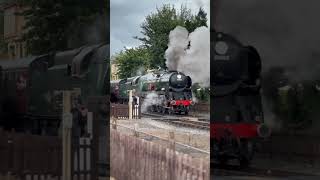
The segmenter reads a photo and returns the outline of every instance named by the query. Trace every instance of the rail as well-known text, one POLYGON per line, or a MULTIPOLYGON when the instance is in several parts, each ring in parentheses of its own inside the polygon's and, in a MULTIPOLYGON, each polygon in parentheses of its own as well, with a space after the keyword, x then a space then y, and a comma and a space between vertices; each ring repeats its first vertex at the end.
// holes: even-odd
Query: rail
POLYGON ((166 118, 152 118, 152 120, 159 121, 164 121, 178 126, 182 126, 191 128, 195 128, 207 130, 210 130, 210 126, 209 122, 205 121, 197 121, 178 118, 170 118, 164 117, 166 118))

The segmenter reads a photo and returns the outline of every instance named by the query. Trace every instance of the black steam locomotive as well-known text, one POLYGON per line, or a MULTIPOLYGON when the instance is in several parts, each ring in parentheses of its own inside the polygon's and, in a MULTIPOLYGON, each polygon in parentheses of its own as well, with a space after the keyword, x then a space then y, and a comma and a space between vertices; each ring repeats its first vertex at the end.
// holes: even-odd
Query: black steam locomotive
POLYGON ((130 78, 115 81, 111 81, 111 101, 115 103, 120 103, 127 102, 129 97, 128 90, 134 90, 134 95, 140 97, 143 102, 147 97, 150 102, 149 110, 155 112, 163 113, 163 114, 167 113, 171 114, 175 113, 182 114, 188 114, 189 108, 192 103, 192 95, 191 88, 192 82, 190 77, 185 75, 181 72, 173 71, 154 71, 149 73, 142 76, 138 76, 130 78))
POLYGON ((61 122, 62 112, 62 91, 66 90, 70 90, 74 91, 73 96, 72 112, 76 122, 81 125, 81 119, 85 119, 87 111, 86 103, 89 96, 96 96, 106 94, 107 85, 109 76, 107 75, 108 63, 108 45, 101 44, 99 45, 85 46, 77 49, 37 56, 14 60, 4 60, 0 61, 0 126, 8 130, 13 129, 17 131, 28 131, 34 134, 43 134, 56 135, 61 122))
POLYGON ((264 125, 263 112, 261 100, 260 86, 261 61, 260 57, 256 49, 251 46, 245 46, 232 36, 219 32, 215 32, 213 39, 211 69, 213 76, 211 79, 212 88, 211 111, 211 144, 214 146, 211 149, 211 157, 221 163, 225 163, 231 159, 238 159, 241 166, 248 166, 253 156, 254 152, 255 140, 260 137, 269 137, 270 131, 266 125, 264 125))

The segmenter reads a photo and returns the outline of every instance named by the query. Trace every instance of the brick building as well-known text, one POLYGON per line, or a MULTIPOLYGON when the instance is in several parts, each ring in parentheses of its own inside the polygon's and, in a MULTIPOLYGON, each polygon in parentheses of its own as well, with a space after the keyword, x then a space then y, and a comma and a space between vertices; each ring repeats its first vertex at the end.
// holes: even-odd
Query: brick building
POLYGON ((115 80, 119 79, 119 77, 117 73, 118 73, 118 68, 116 64, 111 62, 111 80, 115 80))
POLYGON ((25 24, 25 20, 23 16, 18 14, 19 13, 23 12, 24 8, 25 7, 23 7, 17 3, 13 2, 9 3, 2 3, 1 6, 3 22, 3 24, 1 28, 3 28, 2 40, 3 42, 6 46, 6 51, 2 53, 2 57, 8 56, 7 57, 6 59, 14 59, 24 57, 26 56, 26 53, 25 42, 22 42, 22 40, 23 28, 25 24))

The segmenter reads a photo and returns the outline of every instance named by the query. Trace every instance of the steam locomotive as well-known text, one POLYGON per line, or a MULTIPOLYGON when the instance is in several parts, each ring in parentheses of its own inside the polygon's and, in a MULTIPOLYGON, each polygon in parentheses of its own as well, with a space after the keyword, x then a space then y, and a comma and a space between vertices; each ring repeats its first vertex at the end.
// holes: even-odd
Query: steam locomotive
POLYGON ((128 102, 129 95, 128 94, 128 90, 132 90, 135 92, 133 94, 141 99, 141 102, 148 99, 152 101, 148 107, 148 111, 155 112, 166 114, 188 114, 189 108, 193 104, 192 99, 192 93, 191 89, 192 81, 190 77, 185 75, 181 72, 173 71, 159 71, 153 70, 153 71, 141 76, 132 77, 130 78, 113 81, 110 82, 111 88, 111 103, 123 103, 128 102), (151 98, 150 95, 154 95, 151 98))
POLYGON ((45 55, 29 57, 15 60, 4 60, 0 61, 0 126, 9 129, 13 128, 17 131, 28 131, 33 134, 40 134, 57 135, 57 130, 60 125, 62 114, 62 91, 67 90, 74 90, 72 109, 74 120, 81 125, 81 119, 85 119, 87 110, 86 106, 87 96, 96 96, 106 94, 107 85, 109 76, 107 75, 108 63, 106 60, 108 56, 108 45, 102 44, 98 45, 84 46, 80 48, 61 52, 51 53, 45 55))
POLYGON ((255 143, 257 139, 270 136, 270 130, 264 123, 260 89, 261 89, 260 81, 261 65, 261 59, 256 49, 251 46, 245 46, 232 36, 221 32, 215 32, 213 38, 212 54, 213 59, 211 69, 213 76, 211 79, 211 84, 213 87, 211 98, 211 143, 213 147, 211 150, 211 155, 214 161, 224 164, 233 159, 239 160, 241 166, 245 167, 249 165, 253 157, 255 149, 255 143))

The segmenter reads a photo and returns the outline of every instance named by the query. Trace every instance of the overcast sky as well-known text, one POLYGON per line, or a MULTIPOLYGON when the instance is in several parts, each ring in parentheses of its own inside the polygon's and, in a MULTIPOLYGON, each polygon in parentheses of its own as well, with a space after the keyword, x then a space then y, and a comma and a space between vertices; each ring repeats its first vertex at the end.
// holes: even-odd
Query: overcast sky
POLYGON ((164 4, 170 4, 175 5, 176 8, 180 9, 181 5, 185 5, 192 10, 194 14, 198 12, 199 8, 202 6, 208 14, 207 17, 209 22, 210 12, 210 0, 111 0, 111 12, 110 33, 111 55, 113 55, 126 47, 135 47, 141 44, 139 43, 141 42, 133 38, 135 36, 142 36, 140 32, 141 28, 140 27, 146 16, 153 12, 155 12, 157 7, 160 7, 164 4))

